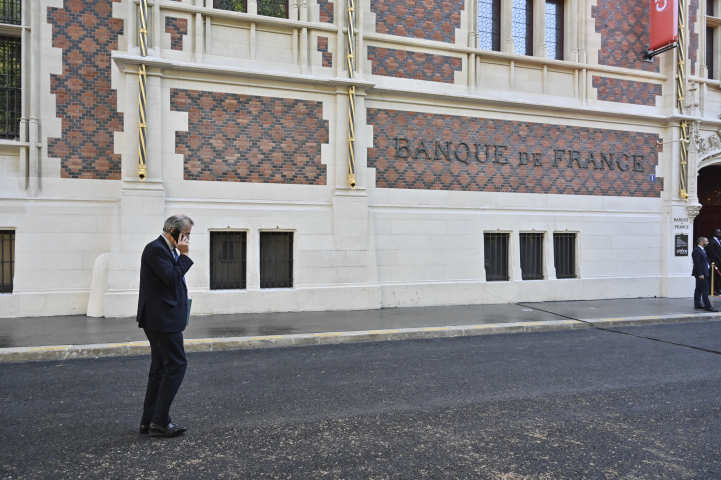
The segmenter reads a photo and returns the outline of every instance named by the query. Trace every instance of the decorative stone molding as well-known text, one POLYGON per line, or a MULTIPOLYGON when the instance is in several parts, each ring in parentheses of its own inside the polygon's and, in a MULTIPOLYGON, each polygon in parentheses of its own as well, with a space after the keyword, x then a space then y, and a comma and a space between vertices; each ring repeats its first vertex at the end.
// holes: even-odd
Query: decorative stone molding
POLYGON ((701 211, 702 205, 698 204, 693 204, 695 205, 687 205, 686 207, 687 215, 689 219, 689 220, 692 224, 695 218, 695 217, 699 215, 700 211, 701 211))
POLYGON ((697 150, 697 171, 710 164, 721 163, 721 129, 711 135, 705 139, 700 136, 700 122, 692 122, 692 133, 691 137, 693 141, 692 144, 697 150))

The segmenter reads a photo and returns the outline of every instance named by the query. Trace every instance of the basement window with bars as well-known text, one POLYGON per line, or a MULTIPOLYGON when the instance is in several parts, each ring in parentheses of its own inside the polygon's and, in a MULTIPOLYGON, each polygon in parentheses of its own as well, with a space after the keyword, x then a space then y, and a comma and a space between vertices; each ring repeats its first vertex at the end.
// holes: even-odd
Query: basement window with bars
POLYGON ((554 233, 554 263, 556 271, 556 277, 559 279, 572 278, 576 278, 575 253, 576 233, 554 233))
POLYGON ((260 232, 260 288, 293 288, 293 232, 260 232))
POLYGON ((15 235, 15 231, 9 230, 0 230, 0 293, 12 293, 13 289, 14 263, 15 235))
POLYGON ((246 8, 246 0, 214 0, 214 8, 217 9, 243 13, 247 11, 246 8))
POLYGON ((520 255, 522 276, 522 280, 539 280, 543 279, 543 245, 544 233, 520 233, 520 255))
POLYGON ((508 253, 509 233, 484 233, 484 261, 487 281, 509 281, 508 268, 508 253))
POLYGON ((210 232, 210 290, 246 289, 247 232, 238 232, 226 231, 224 232, 210 232))
POLYGON ((4 24, 19 25, 21 24, 21 0, 0 0, 0 23, 4 24))
POLYGON ((21 39, 16 37, 0 36, 0 139, 19 139, 19 125, 21 114, 21 39))

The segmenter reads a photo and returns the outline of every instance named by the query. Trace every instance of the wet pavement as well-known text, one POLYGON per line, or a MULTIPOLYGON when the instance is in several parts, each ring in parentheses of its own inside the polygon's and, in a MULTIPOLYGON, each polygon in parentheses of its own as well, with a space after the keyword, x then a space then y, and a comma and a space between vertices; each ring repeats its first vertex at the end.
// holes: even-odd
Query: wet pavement
MULTIPOLYGON (((570 318, 588 320, 592 319, 696 314, 703 311, 693 310, 693 299, 641 298, 627 299, 457 306, 384 309, 378 310, 275 313, 193 316, 184 335, 186 339, 216 338, 332 332, 340 332, 405 328, 549 321, 570 318)), ((58 345, 82 345, 146 340, 143 331, 138 328, 134 318, 92 318, 84 316, 0 318, 0 348, 58 345)))

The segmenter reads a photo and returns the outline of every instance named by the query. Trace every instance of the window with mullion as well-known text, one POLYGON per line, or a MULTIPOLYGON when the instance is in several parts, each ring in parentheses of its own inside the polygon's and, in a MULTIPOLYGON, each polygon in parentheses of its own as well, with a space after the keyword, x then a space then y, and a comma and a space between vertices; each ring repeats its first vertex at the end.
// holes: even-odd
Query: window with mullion
POLYGON ((478 30, 479 48, 487 50, 500 51, 501 9, 501 0, 479 0, 478 7, 478 30))
POLYGON ((706 63, 708 75, 708 79, 714 79, 714 71, 715 43, 714 45, 715 29, 712 27, 706 27, 706 63))
POLYGON ((21 0, 0 0, 0 23, 6 24, 19 25, 21 24, 21 0))
POLYGON ((512 32, 515 54, 533 56, 533 0, 512 0, 513 21, 512 32))
POLYGON ((564 0, 546 0, 545 9, 545 42, 547 49, 547 57, 551 59, 563 60, 564 42, 564 0))

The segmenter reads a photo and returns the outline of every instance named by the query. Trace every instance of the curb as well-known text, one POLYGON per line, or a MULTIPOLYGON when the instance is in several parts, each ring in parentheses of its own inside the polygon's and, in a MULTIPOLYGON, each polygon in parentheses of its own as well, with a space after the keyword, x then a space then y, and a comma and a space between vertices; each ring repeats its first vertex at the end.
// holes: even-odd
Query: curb
MULTIPOLYGON (((690 315, 628 317, 620 318, 603 318, 583 321, 573 320, 564 320, 434 327, 408 328, 378 330, 242 337, 211 338, 205 339, 184 339, 185 352, 198 352, 298 346, 421 339, 550 331, 594 328, 589 323, 604 328, 703 321, 721 321, 721 315, 705 314, 690 315)), ((80 345, 65 345, 33 347, 0 348, 0 363, 16 362, 45 361, 138 355, 146 355, 150 353, 149 342, 134 342, 80 345)))

